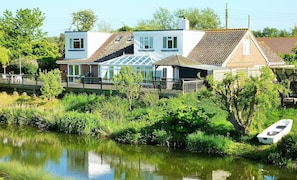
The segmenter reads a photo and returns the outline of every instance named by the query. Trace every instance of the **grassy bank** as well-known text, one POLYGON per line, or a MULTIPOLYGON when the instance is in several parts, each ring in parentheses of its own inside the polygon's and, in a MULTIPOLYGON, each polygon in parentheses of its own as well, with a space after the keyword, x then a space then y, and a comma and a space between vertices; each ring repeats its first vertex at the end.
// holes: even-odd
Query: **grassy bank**
MULTIPOLYGON (((294 118, 297 111, 293 109, 276 108, 264 114, 259 113, 255 118, 251 128, 249 136, 239 137, 231 124, 227 121, 228 113, 221 107, 217 104, 196 94, 179 95, 175 97, 159 98, 157 92, 143 92, 141 96, 138 100, 133 102, 133 108, 129 111, 129 105, 126 99, 119 96, 100 96, 93 94, 89 95, 83 94, 66 94, 61 100, 46 101, 34 96, 20 95, 16 93, 9 95, 5 93, 0 93, 0 121, 4 123, 20 125, 30 125, 41 129, 69 133, 96 136, 102 138, 110 138, 120 143, 137 144, 153 144, 186 149, 190 151, 212 153, 237 156, 275 164, 295 168, 296 157, 293 152, 297 152, 296 135, 297 128, 293 128, 289 137, 283 141, 287 143, 281 143, 273 145, 262 145, 257 142, 256 135, 265 128, 274 122, 282 118, 294 118), (284 153, 283 148, 285 148, 293 153, 284 153)), ((293 127, 297 126, 297 122, 294 121, 293 127)))
POLYGON ((19 164, 21 163, 15 162, 0 162, 0 180, 5 179, 14 179, 33 180, 52 180, 63 179, 56 176, 54 176, 49 173, 45 172, 42 168, 37 168, 32 166, 24 165, 19 164))

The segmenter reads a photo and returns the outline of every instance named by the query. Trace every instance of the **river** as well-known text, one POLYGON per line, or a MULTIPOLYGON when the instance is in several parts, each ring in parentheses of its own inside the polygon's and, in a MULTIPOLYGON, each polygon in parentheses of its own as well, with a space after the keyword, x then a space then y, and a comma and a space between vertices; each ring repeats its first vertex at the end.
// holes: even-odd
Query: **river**
POLYGON ((5 162, 14 160, 26 164, 43 167, 46 171, 63 178, 79 179, 80 180, 86 179, 111 180, 115 179, 174 180, 214 180, 237 179, 245 179, 254 180, 263 179, 267 180, 286 179, 297 179, 297 172, 272 166, 233 157, 224 157, 190 153, 185 151, 170 149, 163 147, 136 145, 128 145, 118 144, 112 141, 74 135, 40 131, 28 127, 24 128, 11 126, 0 125, 0 158, 5 162))

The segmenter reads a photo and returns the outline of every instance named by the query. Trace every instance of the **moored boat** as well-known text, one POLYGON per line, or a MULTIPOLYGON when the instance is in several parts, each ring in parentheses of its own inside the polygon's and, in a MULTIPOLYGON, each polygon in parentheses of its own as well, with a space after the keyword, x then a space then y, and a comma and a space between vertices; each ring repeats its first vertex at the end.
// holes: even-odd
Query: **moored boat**
POLYGON ((283 119, 276 122, 264 130, 259 134, 258 133, 257 137, 260 143, 267 144, 272 144, 278 142, 283 137, 289 133, 292 127, 293 121, 292 119, 283 119))

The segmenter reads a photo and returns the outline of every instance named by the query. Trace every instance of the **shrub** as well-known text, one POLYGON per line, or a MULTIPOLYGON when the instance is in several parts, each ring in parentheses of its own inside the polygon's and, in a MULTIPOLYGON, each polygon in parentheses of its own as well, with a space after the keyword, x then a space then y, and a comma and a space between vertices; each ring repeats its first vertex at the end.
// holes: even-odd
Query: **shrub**
POLYGON ((101 107, 100 112, 102 114, 102 118, 106 120, 110 120, 116 122, 121 122, 126 119, 127 116, 129 112, 129 105, 128 100, 122 98, 118 96, 112 96, 104 100, 102 104, 102 109, 101 107))
POLYGON ((152 139, 152 141, 158 143, 156 144, 162 145, 162 146, 166 144, 169 145, 170 140, 171 142, 172 136, 173 135, 168 134, 165 130, 161 129, 162 130, 154 130, 152 134, 153 134, 152 139))
POLYGON ((197 132, 190 134, 187 137, 186 143, 187 147, 188 150, 193 151, 209 153, 215 153, 222 154, 226 153, 227 147, 228 149, 230 142, 231 144, 231 140, 227 139, 222 136, 206 135, 202 132, 201 131, 197 131, 197 132))
POLYGON ((95 94, 89 94, 91 95, 85 94, 76 94, 78 95, 71 93, 67 94, 63 97, 62 102, 64 106, 67 111, 72 111, 72 110, 80 112, 93 112, 97 110, 100 106, 102 102, 105 98, 103 95, 99 96, 98 96, 95 94))
POLYGON ((209 122, 210 117, 213 115, 205 113, 204 109, 200 108, 190 107, 185 106, 178 109, 167 114, 159 121, 154 124, 155 128, 158 129, 164 130, 171 136, 172 136, 171 140, 173 144, 175 144, 179 146, 184 146, 186 138, 187 135, 194 132, 198 129, 202 129, 206 127, 206 126, 209 122))
POLYGON ((56 125, 59 131, 66 132, 64 133, 81 134, 92 134, 96 129, 100 128, 100 125, 98 117, 92 114, 88 113, 81 113, 74 111, 70 112, 67 112, 57 120, 56 125))
POLYGON ((123 130, 112 135, 117 142, 128 144, 137 144, 139 140, 141 137, 141 133, 140 133, 133 128, 129 128, 124 130, 123 130))
POLYGON ((45 119, 46 115, 46 112, 43 112, 29 107, 23 106, 17 106, 13 108, 2 108, 1 111, 1 121, 9 124, 28 125, 36 127, 43 129, 47 129, 50 125, 50 123, 45 119))
POLYGON ((286 166, 290 161, 296 161, 297 159, 297 145, 296 141, 297 137, 295 136, 287 135, 278 142, 275 148, 271 148, 271 151, 268 156, 268 162, 278 165, 282 166, 286 166))

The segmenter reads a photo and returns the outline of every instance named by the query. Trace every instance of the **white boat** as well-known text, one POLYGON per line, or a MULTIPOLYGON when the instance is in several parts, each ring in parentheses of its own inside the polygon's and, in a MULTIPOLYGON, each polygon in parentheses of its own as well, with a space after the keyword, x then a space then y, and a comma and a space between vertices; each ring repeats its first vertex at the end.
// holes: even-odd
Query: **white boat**
POLYGON ((293 121, 292 119, 283 119, 276 122, 257 135, 257 137, 260 143, 267 144, 272 144, 277 142, 283 137, 289 133, 292 127, 293 121))

